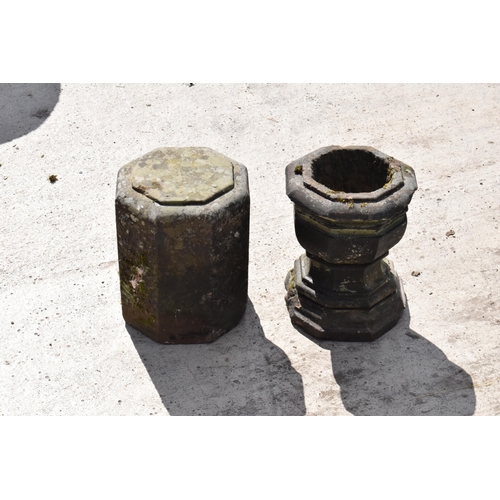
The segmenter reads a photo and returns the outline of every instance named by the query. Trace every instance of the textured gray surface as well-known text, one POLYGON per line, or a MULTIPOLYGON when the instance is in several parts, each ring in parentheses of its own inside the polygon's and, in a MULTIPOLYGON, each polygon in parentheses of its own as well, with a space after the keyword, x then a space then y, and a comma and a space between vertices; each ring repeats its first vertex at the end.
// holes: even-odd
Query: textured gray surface
POLYGON ((231 190, 234 186, 233 173, 233 165, 228 158, 208 148, 159 148, 132 162, 131 175, 133 189, 141 193, 162 205, 175 205, 204 204, 231 190))
POLYGON ((500 114, 500 86, 495 84, 467 85, 260 85, 62 84, 56 100, 50 87, 37 87, 36 109, 32 111, 24 87, 1 87, 0 114, 7 108, 10 126, 0 125, 1 245, 0 280, 0 415, 156 415, 226 414, 367 415, 401 414, 422 415, 500 415, 499 355, 500 311, 498 288, 500 261, 499 200, 500 114), (126 326, 121 316, 114 213, 116 173, 121 166, 157 147, 207 146, 247 165, 250 181, 251 209, 249 305, 238 327, 211 345, 200 346, 159 346, 126 326), (396 327, 372 344, 351 344, 312 341, 291 325, 284 301, 284 277, 301 251, 293 232, 293 207, 285 194, 285 165, 313 150, 326 145, 370 145, 414 167, 419 185, 409 209, 407 233, 390 255, 403 282, 409 305, 396 327), (53 184, 47 180, 52 174, 59 179, 53 184))

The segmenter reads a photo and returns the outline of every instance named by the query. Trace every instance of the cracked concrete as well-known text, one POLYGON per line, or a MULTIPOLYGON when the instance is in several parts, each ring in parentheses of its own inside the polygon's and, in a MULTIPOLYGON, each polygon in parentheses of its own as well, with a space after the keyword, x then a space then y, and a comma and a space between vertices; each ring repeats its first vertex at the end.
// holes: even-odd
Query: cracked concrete
POLYGON ((497 284, 500 276, 500 189, 498 179, 500 148, 500 84, 367 85, 313 84, 82 84, 0 84, 0 178, 1 192, 0 245, 3 254, 0 264, 0 415, 500 415, 499 349, 500 307, 497 284), (121 317, 114 208, 117 169, 156 147, 208 146, 248 167, 251 198, 249 291, 248 308, 239 326, 212 344, 183 346, 158 345, 126 325, 121 317), (284 299, 284 278, 302 251, 294 235, 292 205, 285 193, 285 166, 296 158, 327 145, 368 145, 413 166, 419 187, 409 207, 407 233, 389 255, 404 285, 408 306, 397 326, 378 340, 364 345, 314 341, 291 325, 284 299))

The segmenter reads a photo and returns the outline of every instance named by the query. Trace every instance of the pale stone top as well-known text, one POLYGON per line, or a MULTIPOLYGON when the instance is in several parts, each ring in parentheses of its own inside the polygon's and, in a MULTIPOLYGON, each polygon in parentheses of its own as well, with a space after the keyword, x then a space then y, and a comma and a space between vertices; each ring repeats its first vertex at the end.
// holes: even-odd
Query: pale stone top
POLYGON ((131 177, 133 188, 161 205, 179 205, 202 204, 207 203, 234 188, 233 167, 230 159, 209 148, 197 147, 187 147, 183 148, 158 148, 132 162, 131 177))

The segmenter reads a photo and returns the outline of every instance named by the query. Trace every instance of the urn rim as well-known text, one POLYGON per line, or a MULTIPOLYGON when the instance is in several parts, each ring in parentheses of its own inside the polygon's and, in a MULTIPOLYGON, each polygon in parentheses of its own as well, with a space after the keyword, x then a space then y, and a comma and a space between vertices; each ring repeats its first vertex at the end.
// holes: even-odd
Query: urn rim
POLYGON ((328 146, 316 150, 290 163, 286 168, 286 186, 287 194, 295 206, 322 218, 340 221, 357 221, 363 225, 369 221, 392 218, 405 212, 417 187, 415 174, 412 168, 404 163, 371 147, 365 146, 328 146), (388 173, 392 173, 384 186, 370 192, 354 192, 336 191, 318 182, 313 176, 313 165, 314 161, 333 151, 363 151, 374 156, 387 166, 388 173))

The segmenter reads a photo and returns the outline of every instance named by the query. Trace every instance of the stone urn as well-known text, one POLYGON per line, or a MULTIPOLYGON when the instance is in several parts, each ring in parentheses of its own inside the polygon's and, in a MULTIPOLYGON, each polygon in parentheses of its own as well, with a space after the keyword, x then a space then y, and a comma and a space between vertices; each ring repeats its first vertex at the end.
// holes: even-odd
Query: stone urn
POLYGON ((397 323, 405 306, 405 298, 401 283, 390 261, 386 258, 389 250, 402 239, 407 225, 407 209, 417 185, 413 168, 371 147, 353 146, 346 147, 328 146, 317 150, 289 164, 286 168, 286 192, 294 204, 296 238, 306 252, 296 260, 293 268, 286 277, 285 284, 287 290, 286 301, 292 322, 317 339, 348 341, 372 341, 384 334, 397 323))

